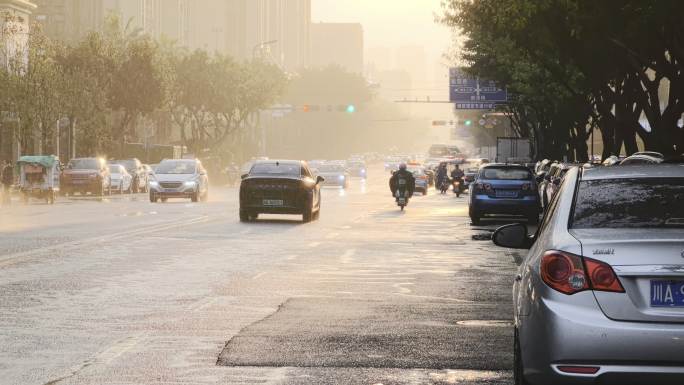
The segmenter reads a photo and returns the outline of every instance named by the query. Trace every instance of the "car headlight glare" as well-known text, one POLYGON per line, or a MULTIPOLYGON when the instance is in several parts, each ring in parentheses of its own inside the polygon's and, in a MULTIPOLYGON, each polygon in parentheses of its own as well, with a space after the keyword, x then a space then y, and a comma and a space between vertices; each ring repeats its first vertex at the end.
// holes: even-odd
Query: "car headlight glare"
POLYGON ((184 181, 184 186, 187 187, 194 187, 198 184, 194 181, 186 181, 185 183, 184 181))
POLYGON ((159 184, 158 182, 153 180, 154 181, 149 181, 150 186, 156 187, 160 185, 159 184))

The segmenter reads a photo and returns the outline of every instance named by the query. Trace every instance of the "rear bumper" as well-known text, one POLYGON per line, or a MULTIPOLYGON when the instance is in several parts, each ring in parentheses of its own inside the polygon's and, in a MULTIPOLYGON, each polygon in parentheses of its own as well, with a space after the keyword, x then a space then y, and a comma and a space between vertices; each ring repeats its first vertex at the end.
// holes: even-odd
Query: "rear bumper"
POLYGON ((582 292, 574 295, 584 297, 581 306, 554 300, 541 300, 529 316, 519 318, 520 341, 527 379, 533 384, 545 385, 586 384, 617 385, 636 384, 681 384, 684 377, 684 325, 625 322, 614 321, 605 317, 596 303, 592 292, 582 292), (562 366, 591 366, 600 368, 595 374, 573 374, 562 371, 562 366))
POLYGON ((175 189, 166 189, 159 186, 150 186, 150 194, 160 198, 192 198, 197 192, 197 187, 182 187, 175 189))
POLYGON ((303 207, 289 206, 283 206, 277 207, 258 205, 241 205, 239 210, 259 214, 275 214, 292 215, 296 215, 303 214, 305 211, 303 207))
POLYGON ((474 196, 471 202, 472 209, 481 214, 499 214, 522 215, 537 214, 540 210, 539 199, 535 196, 525 196, 521 198, 514 199, 496 198, 492 198, 486 195, 479 194, 474 196))
POLYGON ((95 192, 100 190, 102 186, 102 182, 98 180, 72 180, 70 181, 66 181, 62 183, 62 188, 66 190, 75 191, 95 192))

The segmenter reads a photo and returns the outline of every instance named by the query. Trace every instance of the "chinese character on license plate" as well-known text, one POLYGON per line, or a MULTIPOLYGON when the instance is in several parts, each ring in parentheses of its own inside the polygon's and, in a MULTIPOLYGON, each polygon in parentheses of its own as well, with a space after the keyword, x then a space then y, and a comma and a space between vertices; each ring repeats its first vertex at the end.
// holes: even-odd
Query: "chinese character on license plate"
POLYGON ((651 282, 651 307, 684 307, 684 281, 675 281, 653 280, 651 282))

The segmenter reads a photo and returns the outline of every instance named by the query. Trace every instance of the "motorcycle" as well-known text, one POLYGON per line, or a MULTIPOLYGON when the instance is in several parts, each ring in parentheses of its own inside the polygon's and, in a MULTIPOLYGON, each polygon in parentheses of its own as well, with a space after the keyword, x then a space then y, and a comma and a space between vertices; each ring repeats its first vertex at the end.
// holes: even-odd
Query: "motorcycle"
POLYGON ((456 195, 458 198, 463 193, 464 189, 464 184, 462 179, 458 178, 457 178, 453 180, 453 191, 456 195))
POLYGON ((398 187, 395 194, 396 201, 402 212, 404 209, 404 207, 408 205, 409 197, 408 189, 406 185, 407 183, 406 179, 399 178, 397 184, 398 182, 398 187))
POLYGON ((439 187, 441 194, 446 194, 449 188, 449 182, 448 178, 444 178, 440 183, 439 187))

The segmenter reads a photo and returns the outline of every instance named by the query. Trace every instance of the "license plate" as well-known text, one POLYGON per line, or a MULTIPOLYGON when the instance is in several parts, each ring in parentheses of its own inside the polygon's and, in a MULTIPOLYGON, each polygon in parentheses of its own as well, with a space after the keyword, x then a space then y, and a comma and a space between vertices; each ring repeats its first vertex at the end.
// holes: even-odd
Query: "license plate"
POLYGON ((651 280, 651 307, 684 307, 684 281, 651 280))
POLYGON ((495 196, 497 197, 506 198, 510 198, 517 197, 518 193, 516 190, 498 190, 495 192, 495 196))
POLYGON ((282 201, 284 200, 263 200, 263 205, 266 206, 282 206, 284 202, 282 201))

